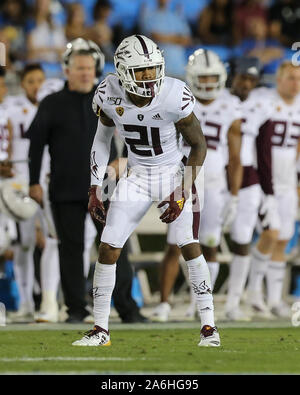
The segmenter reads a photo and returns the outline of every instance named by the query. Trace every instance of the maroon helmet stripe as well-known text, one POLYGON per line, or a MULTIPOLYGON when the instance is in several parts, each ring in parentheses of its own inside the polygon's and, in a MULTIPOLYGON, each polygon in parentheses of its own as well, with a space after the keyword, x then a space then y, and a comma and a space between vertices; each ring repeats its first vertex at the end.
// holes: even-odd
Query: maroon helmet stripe
POLYGON ((144 40, 140 35, 136 35, 136 36, 140 42, 144 52, 144 55, 148 57, 149 59, 149 54, 147 46, 144 40))

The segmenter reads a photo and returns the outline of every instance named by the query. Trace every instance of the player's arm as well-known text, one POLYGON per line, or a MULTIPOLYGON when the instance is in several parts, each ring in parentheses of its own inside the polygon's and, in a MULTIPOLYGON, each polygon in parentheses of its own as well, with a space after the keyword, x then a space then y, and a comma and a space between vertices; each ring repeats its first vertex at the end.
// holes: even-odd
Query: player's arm
POLYGON ((186 142, 191 148, 185 169, 183 178, 182 185, 176 188, 168 198, 161 202, 157 207, 160 208, 167 204, 167 208, 160 217, 162 222, 169 223, 174 221, 179 216, 183 209, 185 202, 188 198, 194 181, 202 166, 205 158, 207 149, 205 137, 204 136, 199 122, 193 112, 191 114, 177 122, 175 125, 176 129, 183 137, 186 142))
POLYGON ((191 188, 202 166, 206 156, 207 148, 205 137, 202 131, 199 120, 196 117, 193 112, 188 116, 180 120, 180 121, 175 124, 176 130, 182 135, 184 140, 191 148, 189 156, 187 162, 185 170, 184 178, 182 186, 186 191, 190 191, 191 188))
POLYGON ((231 195, 237 196, 242 183, 243 173, 243 168, 241 164, 240 157, 241 143, 242 139, 241 134, 241 120, 235 120, 232 124, 228 132, 228 148, 229 152, 228 171, 229 187, 231 195))
POLYGON ((242 183, 243 173, 243 168, 241 164, 240 158, 241 142, 241 120, 235 120, 231 125, 228 132, 228 148, 229 154, 228 167, 227 169, 229 185, 230 195, 231 195, 224 207, 222 215, 223 225, 223 231, 228 232, 235 218, 237 212, 238 202, 238 192, 240 188, 242 183))
POLYGON ((109 160, 110 152, 111 142, 115 128, 114 122, 100 109, 98 124, 91 151, 91 186, 89 190, 89 202, 88 209, 93 218, 103 223, 105 222, 105 211, 101 194, 101 189, 107 166, 109 160))

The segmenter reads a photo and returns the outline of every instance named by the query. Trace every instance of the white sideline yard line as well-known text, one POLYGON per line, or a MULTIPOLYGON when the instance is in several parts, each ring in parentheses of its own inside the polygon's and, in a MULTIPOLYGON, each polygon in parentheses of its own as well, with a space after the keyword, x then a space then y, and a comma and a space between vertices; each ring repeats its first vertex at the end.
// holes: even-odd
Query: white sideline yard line
POLYGON ((132 358, 128 357, 124 358, 120 357, 61 357, 57 356, 59 357, 32 357, 10 358, 0 358, 0 362, 32 362, 53 361, 106 361, 129 361, 140 360, 144 360, 147 358, 132 358))

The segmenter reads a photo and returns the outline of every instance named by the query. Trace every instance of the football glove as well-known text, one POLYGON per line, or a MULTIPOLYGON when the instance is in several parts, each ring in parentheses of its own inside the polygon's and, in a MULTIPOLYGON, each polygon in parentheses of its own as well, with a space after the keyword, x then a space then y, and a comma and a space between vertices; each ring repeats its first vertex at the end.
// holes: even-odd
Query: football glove
POLYGON ((180 186, 179 186, 172 192, 170 196, 163 200, 157 207, 160 208, 168 204, 168 207, 159 218, 165 223, 170 223, 177 219, 181 213, 184 207, 185 202, 188 198, 188 193, 180 186))
POLYGON ((263 200, 261 206, 259 210, 259 216, 263 229, 271 229, 272 219, 274 216, 274 211, 276 214, 277 206, 277 202, 274 196, 275 195, 264 195, 263 200))
POLYGON ((103 224, 105 224, 105 219, 106 215, 104 205, 101 199, 101 192, 100 188, 94 185, 89 188, 89 197, 88 210, 91 216, 96 220, 102 223, 103 224))
POLYGON ((237 213, 238 201, 238 196, 232 195, 231 195, 227 203, 226 203, 222 213, 223 225, 223 231, 225 232, 229 232, 237 213))

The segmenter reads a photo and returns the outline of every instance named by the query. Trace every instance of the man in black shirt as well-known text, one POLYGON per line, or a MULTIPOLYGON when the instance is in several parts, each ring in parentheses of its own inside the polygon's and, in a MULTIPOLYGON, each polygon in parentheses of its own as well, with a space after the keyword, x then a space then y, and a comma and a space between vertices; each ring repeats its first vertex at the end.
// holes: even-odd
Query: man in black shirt
MULTIPOLYGON (((63 89, 46 97, 40 104, 37 114, 28 131, 28 136, 31 141, 29 152, 30 164, 30 196, 42 205, 43 192, 39 182, 41 163, 44 147, 48 144, 51 161, 51 169, 49 189, 49 196, 56 228, 59 240, 59 248, 61 280, 65 303, 68 308, 68 323, 82 322, 89 313, 86 309, 86 284, 83 272, 84 228, 85 219, 87 214, 88 198, 88 191, 90 184, 90 152, 97 126, 98 120, 92 109, 92 101, 96 87, 94 84, 97 70, 103 70, 103 61, 101 53, 94 43, 81 39, 73 40, 73 51, 68 44, 64 59, 65 72, 67 80, 63 89)), ((115 305, 122 320, 126 320, 129 316, 139 317, 134 321, 140 321, 144 318, 140 315, 136 304, 130 295, 123 296, 122 292, 114 292, 115 305)), ((120 282, 124 285, 131 285, 132 275, 130 264, 125 253, 119 272, 120 282)), ((111 159, 116 156, 116 149, 113 143, 111 159)), ((96 222, 98 233, 102 233, 102 227, 96 222)))

